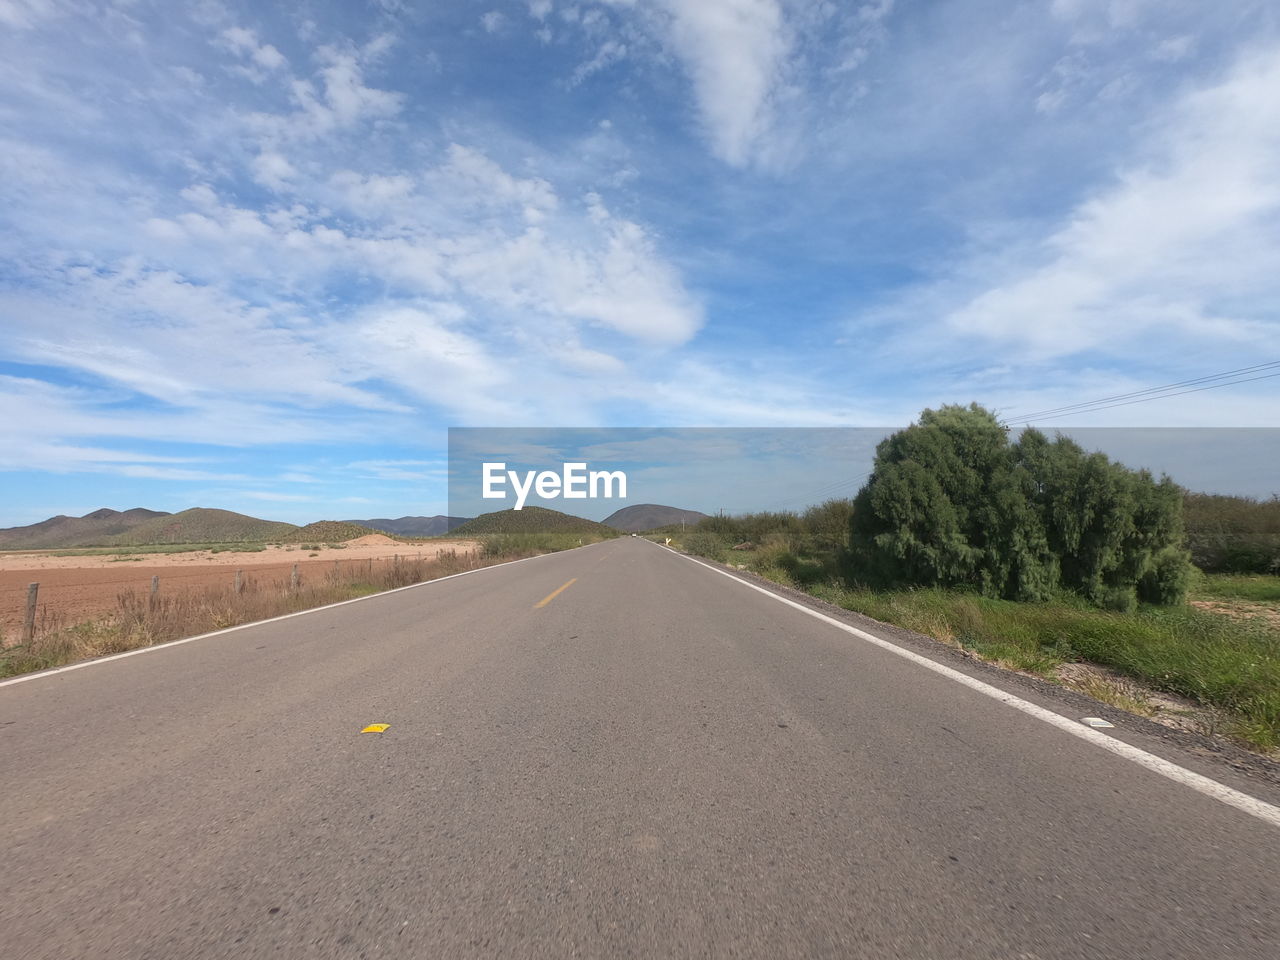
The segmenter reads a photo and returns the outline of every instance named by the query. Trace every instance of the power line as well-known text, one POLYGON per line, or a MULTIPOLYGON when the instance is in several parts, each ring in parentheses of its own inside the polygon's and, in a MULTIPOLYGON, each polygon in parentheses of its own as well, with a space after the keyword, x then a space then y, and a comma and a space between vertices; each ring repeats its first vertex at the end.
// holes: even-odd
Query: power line
MULTIPOLYGON (((1033 418, 1052 416, 1069 416, 1173 397, 1272 378, 1280 376, 1280 371, 1253 377, 1240 377, 1240 375, 1280 367, 1280 359, 1219 373, 1070 405, 1002 418, 1002 422, 1027 422, 1033 418)), ((847 489, 859 486, 872 474, 868 472, 861 476, 828 484, 808 494, 771 504, 769 509, 778 509, 797 504, 809 505, 835 496, 847 489)))
POLYGON ((1280 361, 1272 361, 1240 369, 1132 392, 1030 413, 1013 415, 1003 418, 1004 422, 1027 422, 1032 419, 1053 416, 1065 416, 1145 402, 1280 376, 1280 372, 1255 377, 1239 378, 1239 374, 1272 369, 1280 366, 1280 361), (1193 387, 1193 389, 1178 389, 1183 387, 1193 387), (1204 387, 1197 384, 1209 384, 1204 387))
POLYGON ((872 472, 868 472, 860 476, 830 484, 809 494, 776 502, 770 506, 773 510, 796 504, 812 505, 823 500, 831 499, 844 490, 859 487, 864 480, 870 476, 872 472))
MULTIPOLYGON (((1262 376, 1237 380, 1181 391, 1105 405, 1067 413, 1062 415, 1069 416, 1140 403, 1215 389, 1223 387, 1280 377, 1280 371, 1262 376)), ((1025 423, 1027 418, 1021 418, 1025 423)))

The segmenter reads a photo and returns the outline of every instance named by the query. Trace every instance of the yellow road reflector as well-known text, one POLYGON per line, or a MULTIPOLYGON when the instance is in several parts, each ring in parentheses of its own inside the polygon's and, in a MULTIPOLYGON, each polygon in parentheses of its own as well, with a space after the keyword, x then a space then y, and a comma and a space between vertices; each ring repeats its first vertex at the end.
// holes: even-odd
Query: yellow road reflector
POLYGON ((390 724, 384 723, 377 723, 366 726, 360 733, 381 733, 389 728, 390 724))
POLYGON ((546 597, 534 604, 534 608, 540 608, 544 607, 548 604, 563 591, 576 582, 577 578, 572 578, 554 591, 546 597))

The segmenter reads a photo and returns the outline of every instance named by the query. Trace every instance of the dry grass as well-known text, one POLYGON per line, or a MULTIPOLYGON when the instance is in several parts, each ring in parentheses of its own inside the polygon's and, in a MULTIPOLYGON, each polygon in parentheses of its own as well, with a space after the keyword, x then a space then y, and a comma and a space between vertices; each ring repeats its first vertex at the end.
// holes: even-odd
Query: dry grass
POLYGON ((1152 692, 1130 679, 1090 664, 1074 663, 1064 665, 1058 669, 1056 679, 1065 686, 1076 690, 1101 702, 1125 711, 1147 717, 1155 717, 1160 708, 1153 698, 1152 692))
POLYGON ((369 570, 330 572, 320 577, 303 577, 295 591, 287 578, 268 580, 247 576, 238 594, 232 586, 194 590, 170 596, 155 596, 132 591, 119 594, 115 612, 83 623, 63 624, 55 615, 43 614, 31 643, 5 646, 0 641, 0 678, 143 647, 393 589, 546 551, 534 550, 491 555, 442 553, 433 559, 403 561, 369 570))

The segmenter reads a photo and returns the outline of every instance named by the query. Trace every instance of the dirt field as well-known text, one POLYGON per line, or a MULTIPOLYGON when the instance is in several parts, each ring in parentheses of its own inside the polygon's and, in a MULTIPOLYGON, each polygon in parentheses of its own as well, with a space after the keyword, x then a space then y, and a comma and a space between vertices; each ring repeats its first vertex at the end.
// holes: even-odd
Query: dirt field
POLYGON ((69 625, 115 610, 120 592, 149 590, 153 576, 159 576, 162 594, 233 583, 236 570, 244 570, 244 577, 265 585, 275 581, 286 583, 296 562, 302 578, 327 576, 335 570, 335 563, 340 574, 354 574, 367 564, 389 564, 398 556, 409 559, 429 559, 449 549, 461 554, 478 548, 476 541, 440 541, 427 544, 405 544, 376 534, 350 541, 345 548, 324 548, 316 552, 278 547, 247 553, 201 551, 189 553, 136 555, 127 559, 115 559, 111 556, 51 556, 46 553, 0 553, 0 630, 10 643, 21 626, 29 582, 40 582, 38 618, 69 625))

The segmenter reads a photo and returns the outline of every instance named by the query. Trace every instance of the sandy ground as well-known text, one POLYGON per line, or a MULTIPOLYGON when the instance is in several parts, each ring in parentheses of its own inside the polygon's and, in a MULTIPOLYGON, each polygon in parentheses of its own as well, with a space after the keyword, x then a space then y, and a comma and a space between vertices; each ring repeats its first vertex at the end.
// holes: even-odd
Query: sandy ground
POLYGON ((1214 600, 1192 600, 1191 605, 1200 609, 1238 620, 1263 620, 1272 628, 1280 629, 1280 610, 1275 603, 1265 603, 1237 598, 1225 599, 1214 600))
POLYGON ((233 583, 236 569, 260 583, 287 581, 296 562, 303 578, 332 574, 337 563, 340 574, 366 562, 391 563, 396 555, 409 559, 429 559, 444 551, 468 552, 480 548, 474 540, 434 541, 428 544, 406 544, 377 534, 350 541, 345 548, 323 548, 317 551, 272 547, 260 552, 198 552, 167 554, 139 554, 124 560, 107 556, 56 556, 35 552, 0 554, 0 630, 8 641, 16 636, 25 608, 28 584, 39 581, 38 616, 72 624, 116 609, 118 594, 134 590, 149 590, 153 576, 160 576, 160 591, 188 590, 233 583))

